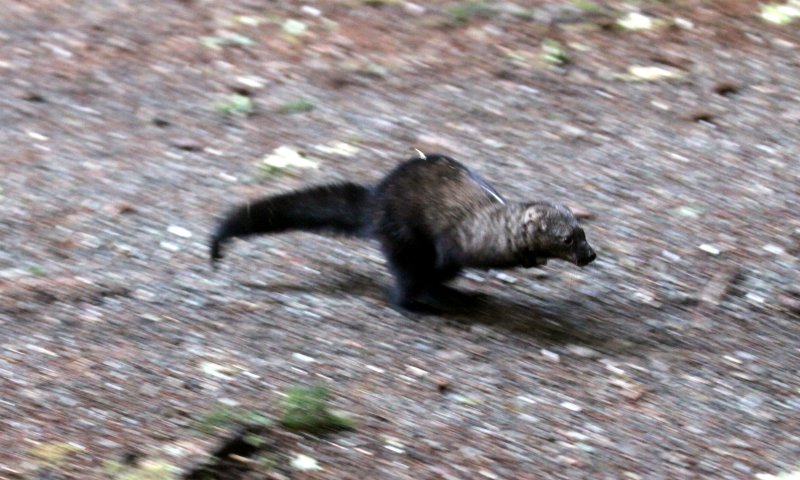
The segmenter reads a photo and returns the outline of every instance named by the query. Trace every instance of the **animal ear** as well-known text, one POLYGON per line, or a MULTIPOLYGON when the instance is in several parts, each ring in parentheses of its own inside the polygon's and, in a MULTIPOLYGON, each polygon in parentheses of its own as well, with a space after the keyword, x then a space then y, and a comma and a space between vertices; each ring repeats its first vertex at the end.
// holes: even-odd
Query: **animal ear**
POLYGON ((529 207, 525 212, 524 218, 525 224, 530 226, 533 230, 544 232, 546 232, 548 228, 548 223, 546 219, 543 211, 534 207, 529 207))
POLYGON ((532 224, 536 222, 542 218, 541 212, 538 211, 533 207, 526 209, 524 216, 524 222, 527 224, 532 224))

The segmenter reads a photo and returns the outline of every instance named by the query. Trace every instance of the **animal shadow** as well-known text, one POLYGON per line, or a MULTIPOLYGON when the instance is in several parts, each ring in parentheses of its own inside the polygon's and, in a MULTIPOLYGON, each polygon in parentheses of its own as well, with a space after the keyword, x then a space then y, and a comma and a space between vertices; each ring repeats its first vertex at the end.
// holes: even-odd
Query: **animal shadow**
POLYGON ((528 336, 542 343, 553 345, 578 344, 609 353, 631 354, 646 350, 670 348, 689 348, 693 346, 693 338, 682 332, 651 326, 659 322, 645 323, 643 319, 659 319, 676 312, 639 303, 621 303, 607 302, 595 297, 585 297, 577 293, 571 298, 516 297, 511 295, 498 296, 480 293, 473 304, 468 305, 456 312, 444 313, 443 318, 450 323, 467 327, 477 324, 509 332, 516 336, 528 336))
POLYGON ((685 348, 691 344, 691 339, 677 332, 653 327, 641 320, 656 319, 668 313, 666 310, 634 302, 610 302, 600 298, 582 296, 577 293, 571 298, 549 298, 526 296, 522 293, 513 291, 502 295, 444 287, 429 311, 409 311, 389 305, 387 297, 391 280, 387 275, 378 273, 374 275, 342 270, 341 266, 323 262, 317 266, 332 274, 310 281, 248 285, 254 288, 286 293, 314 291, 327 296, 364 296, 393 309, 412 321, 433 323, 442 322, 449 325, 466 328, 476 324, 508 332, 516 336, 527 336, 547 345, 581 344, 610 354, 615 352, 630 354, 639 349, 685 348))

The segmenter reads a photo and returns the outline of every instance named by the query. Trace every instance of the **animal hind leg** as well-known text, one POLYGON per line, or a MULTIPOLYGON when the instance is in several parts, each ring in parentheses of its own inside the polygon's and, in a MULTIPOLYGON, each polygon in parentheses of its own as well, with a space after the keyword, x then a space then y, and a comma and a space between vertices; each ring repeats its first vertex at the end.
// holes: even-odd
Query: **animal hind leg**
POLYGON ((454 288, 446 286, 445 283, 455 277, 460 271, 459 266, 436 266, 434 250, 426 245, 420 245, 413 248, 405 248, 387 254, 391 270, 395 278, 395 286, 392 292, 392 302, 400 308, 421 313, 428 313, 435 314, 460 312, 473 306, 477 297, 460 291, 454 288))
POLYGON ((421 242, 411 245, 384 245, 384 250, 386 254, 391 272, 395 279, 395 285, 391 296, 393 303, 402 308, 414 311, 431 311, 430 292, 436 288, 442 281, 435 268, 435 253, 432 246, 421 242))

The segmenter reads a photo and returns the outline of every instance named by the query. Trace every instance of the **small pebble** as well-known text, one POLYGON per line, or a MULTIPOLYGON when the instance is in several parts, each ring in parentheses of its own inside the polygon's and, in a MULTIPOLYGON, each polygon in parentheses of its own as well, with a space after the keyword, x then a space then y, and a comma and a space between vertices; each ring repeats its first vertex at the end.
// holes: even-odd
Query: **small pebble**
POLYGON ((560 361, 560 356, 558 353, 550 351, 546 349, 541 349, 540 354, 547 360, 555 363, 559 363, 560 361))
POLYGON ((39 141, 46 141, 50 139, 44 135, 38 133, 33 131, 27 131, 28 136, 33 139, 39 141))
POLYGON ((104 438, 97 440, 98 445, 102 446, 100 447, 111 449, 115 449, 120 448, 120 444, 112 440, 104 438))
POLYGON ((573 344, 566 347, 567 352, 578 357, 585 358, 596 358, 600 356, 599 352, 590 348, 584 346, 578 345, 573 344))
POLYGON ((744 351, 736 351, 735 353, 736 357, 743 360, 750 361, 754 361, 758 359, 759 358, 755 355, 751 353, 744 351))
POLYGON ((138 288, 131 293, 131 296, 136 299, 141 301, 148 302, 152 301, 156 298, 156 294, 150 290, 142 288, 138 288))
POLYGON ((760 304, 761 304, 765 303, 765 299, 764 297, 759 295, 752 292, 748 292, 745 296, 746 299, 753 303, 760 304))
POLYGON ((635 402, 641 399, 645 395, 645 390, 640 387, 634 386, 630 388, 624 388, 621 392, 622 396, 631 401, 635 402))
POLYGON ((571 402, 565 402, 567 401, 560 403, 560 406, 564 408, 573 412, 580 412, 584 409, 579 405, 571 402))
POLYGON ((788 292, 779 296, 778 303, 785 309, 791 312, 800 313, 800 297, 792 292, 788 292))
POLYGON ((170 143, 172 146, 178 149, 189 152, 198 152, 204 150, 204 145, 198 141, 194 139, 188 138, 176 138, 178 139, 173 139, 170 143))
POLYGON ((482 143, 490 148, 494 149, 498 149, 502 148, 506 146, 506 144, 500 141, 494 139, 488 138, 482 140, 482 143))
POLYGON ((315 7, 313 7, 309 5, 305 5, 301 8, 301 12, 310 16, 318 17, 322 14, 321 10, 315 7))
POLYGON ((434 380, 438 392, 441 393, 445 393, 451 389, 450 385, 449 380, 443 377, 436 377, 434 380))
POLYGON ((566 137, 572 139, 580 139, 588 135, 587 131, 579 127, 572 125, 562 125, 560 129, 561 136, 566 137))
POLYGON ((622 369, 612 364, 608 363, 606 365, 607 370, 611 372, 616 375, 624 375, 626 374, 625 370, 622 369))
POLYGON ((718 248, 712 245, 708 244, 703 244, 699 246, 701 250, 714 256, 718 256, 721 252, 718 248))
POLYGON ((512 284, 517 282, 517 278, 503 272, 498 272, 495 276, 497 279, 503 282, 512 284))
POLYGON ((485 280, 483 276, 478 274, 471 271, 468 271, 463 274, 463 277, 468 279, 479 283, 483 283, 485 280))
POLYGON ((159 245, 162 249, 172 252, 176 252, 180 251, 180 247, 176 244, 171 242, 163 241, 159 243, 159 245))
POLYGON ((571 466, 575 466, 579 463, 577 459, 564 455, 558 455, 560 456, 556 457, 556 461, 563 464, 571 466))
POLYGON ((404 7, 406 11, 410 13, 419 15, 425 13, 427 9, 423 6, 415 3, 409 2, 404 2, 404 7))
MULTIPOLYGON (((266 82, 263 78, 255 76, 237 76, 236 79, 237 83, 249 88, 255 89, 259 89, 263 88, 266 84, 266 82)), ((207 150, 208 153, 212 153, 211 151, 207 150)))
POLYGON ((782 247, 778 245, 770 243, 769 243, 765 245, 764 244, 763 249, 769 253, 776 255, 781 255, 785 253, 785 249, 782 247))
POLYGON ((677 262, 681 260, 680 256, 674 253, 667 250, 662 250, 661 255, 668 260, 672 262, 677 262))
POLYGON ((742 361, 739 359, 729 355, 723 355, 723 357, 722 358, 730 363, 732 363, 738 365, 742 364, 742 361))
POLYGON ((309 356, 299 353, 294 353, 293 352, 292 357, 297 360, 306 363, 311 363, 315 361, 315 359, 309 356))
POLYGON ((167 231, 172 234, 182 238, 192 238, 192 233, 188 229, 178 226, 172 225, 168 227, 167 231))
POLYGON ((573 431, 569 431, 565 433, 565 436, 572 440, 580 442, 586 442, 590 440, 590 438, 586 435, 579 432, 573 431))

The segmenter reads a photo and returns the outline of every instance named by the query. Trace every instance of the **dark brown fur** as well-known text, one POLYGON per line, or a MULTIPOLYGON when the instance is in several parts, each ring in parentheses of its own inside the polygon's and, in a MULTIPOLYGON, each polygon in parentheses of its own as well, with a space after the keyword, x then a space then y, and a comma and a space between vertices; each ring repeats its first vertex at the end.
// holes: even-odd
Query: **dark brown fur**
POLYGON ((221 258, 221 248, 228 239, 260 233, 274 233, 290 230, 326 231, 375 238, 379 241, 396 281, 393 300, 402 307, 414 309, 430 306, 440 294, 449 291, 442 285, 457 275, 464 268, 496 269, 540 266, 553 257, 566 260, 582 266, 594 261, 595 254, 571 211, 566 206, 542 202, 514 203, 505 201, 487 182, 450 157, 432 154, 425 159, 411 159, 398 166, 373 188, 349 183, 312 188, 266 198, 235 208, 222 222, 211 239, 211 261, 221 258))

